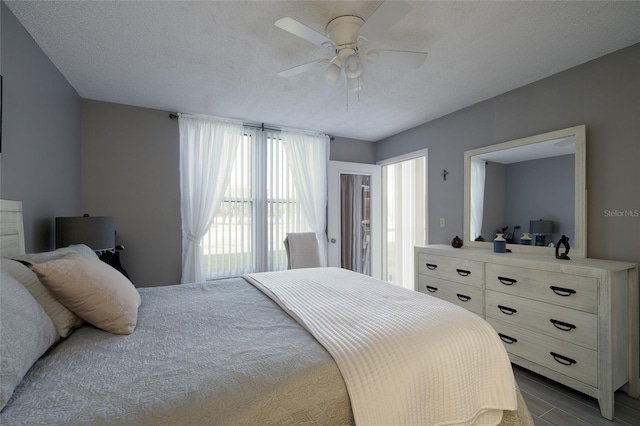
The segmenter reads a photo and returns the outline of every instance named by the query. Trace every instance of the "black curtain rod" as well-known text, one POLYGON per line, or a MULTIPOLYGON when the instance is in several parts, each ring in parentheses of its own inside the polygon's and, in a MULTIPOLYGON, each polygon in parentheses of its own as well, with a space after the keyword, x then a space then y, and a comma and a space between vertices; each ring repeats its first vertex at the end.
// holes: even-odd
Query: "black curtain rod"
MULTIPOLYGON (((243 123, 243 126, 247 127, 256 128, 263 130, 269 130, 280 131, 281 129, 269 127, 265 126, 264 123, 260 123, 262 124, 260 125, 247 124, 243 123)), ((175 119, 179 117, 177 114, 171 113, 170 112, 169 116, 171 119, 175 119)))
MULTIPOLYGON (((262 131, 266 130, 281 131, 281 129, 269 127, 265 126, 262 122, 261 125, 246 124, 242 124, 246 127, 261 129, 262 131)), ((177 114, 171 113, 170 112, 169 116, 171 119, 175 119, 179 117, 177 114)), ((329 136, 330 140, 331 141, 335 140, 333 136, 329 136)))

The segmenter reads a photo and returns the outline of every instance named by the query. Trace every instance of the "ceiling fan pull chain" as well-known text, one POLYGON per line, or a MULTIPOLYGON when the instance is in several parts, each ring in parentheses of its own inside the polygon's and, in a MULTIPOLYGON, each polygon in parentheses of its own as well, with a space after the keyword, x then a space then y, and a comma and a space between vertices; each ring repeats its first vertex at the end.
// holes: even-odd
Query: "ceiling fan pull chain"
POLYGON ((346 112, 350 111, 349 110, 349 94, 348 85, 346 85, 346 112))

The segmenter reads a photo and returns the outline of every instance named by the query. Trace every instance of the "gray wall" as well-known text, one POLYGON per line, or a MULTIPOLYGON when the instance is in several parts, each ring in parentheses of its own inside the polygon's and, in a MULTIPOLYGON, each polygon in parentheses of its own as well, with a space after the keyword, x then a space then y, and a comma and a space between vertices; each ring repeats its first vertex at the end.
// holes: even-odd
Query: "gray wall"
POLYGON ((177 120, 169 119, 168 112, 89 100, 82 100, 82 211, 94 215, 108 215, 116 217, 117 243, 125 245, 125 249, 121 254, 121 262, 137 287, 157 285, 177 284, 181 274, 181 236, 179 170, 179 141, 177 120))
POLYGON ((30 36, 3 2, 1 7, 1 46, 3 86, 2 149, 0 156, 0 196, 4 199, 23 201, 26 251, 31 252, 48 250, 54 248, 55 242, 54 217, 59 216, 77 216, 81 210, 81 99, 75 91, 30 36))
MULTIPOLYGON (((117 242, 126 246, 121 255, 121 261, 135 285, 139 287, 179 283, 181 272, 181 238, 179 164, 179 135, 178 122, 169 118, 169 112, 84 99, 82 106, 82 212, 94 215, 115 215, 118 234, 117 242)), ((337 137, 331 144, 331 159, 339 161, 375 162, 375 143, 337 137)))
POLYGON ((429 147, 429 229, 430 243, 448 243, 456 234, 461 235, 463 231, 463 167, 465 151, 497 143, 579 125, 586 124, 588 206, 587 241, 589 257, 640 262, 640 217, 607 215, 607 211, 640 210, 640 142, 640 43, 466 108, 378 142, 376 158, 381 160, 429 147), (447 228, 439 228, 439 217, 446 217, 447 228), (443 168, 450 172, 445 182, 441 175, 443 168))
POLYGON ((560 156, 514 163, 506 165, 506 183, 504 211, 504 226, 509 226, 508 233, 512 233, 515 226, 522 226, 516 236, 516 240, 520 238, 522 232, 529 232, 529 225, 531 220, 551 220, 554 225, 553 234, 546 236, 547 245, 551 242, 556 243, 563 234, 569 237, 572 248, 575 240, 574 198, 575 194, 575 155, 570 155, 560 156))
POLYGON ((563 234, 569 237, 572 247, 575 240, 574 213, 574 168, 575 158, 572 154, 563 156, 525 161, 505 165, 492 162, 486 162, 484 209, 482 235, 488 242, 494 238, 497 230, 508 226, 506 234, 512 234, 516 225, 521 227, 515 233, 516 244, 523 232, 529 232, 529 221, 542 219, 554 221, 554 233, 547 237, 547 243, 552 242, 556 243, 563 234))
POLYGON ((372 142, 340 137, 335 137, 333 141, 330 144, 330 160, 335 161, 339 161, 360 163, 375 164, 376 160, 376 143, 372 142))

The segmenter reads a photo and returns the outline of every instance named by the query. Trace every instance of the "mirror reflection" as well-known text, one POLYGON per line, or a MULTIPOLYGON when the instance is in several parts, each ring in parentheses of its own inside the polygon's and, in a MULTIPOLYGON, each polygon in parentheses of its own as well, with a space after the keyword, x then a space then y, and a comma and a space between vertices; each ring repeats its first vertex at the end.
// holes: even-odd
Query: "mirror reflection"
POLYGON ((371 275, 371 233, 370 228, 371 220, 370 197, 371 199, 370 186, 371 177, 367 175, 341 174, 340 178, 341 192, 341 267, 347 269, 367 275, 371 275))
POLYGON ((574 217, 575 135, 522 146, 471 156, 471 240, 480 237, 489 242, 499 233, 503 234, 508 244, 516 244, 542 246, 554 245, 562 235, 568 236, 573 247, 575 247, 575 224, 574 217))
POLYGON ((585 126, 581 125, 484 147, 465 152, 465 222, 464 226, 465 245, 488 248, 497 234, 503 234, 511 251, 555 255, 554 247, 563 235, 568 236, 572 254, 576 257, 586 257, 586 155, 585 126))

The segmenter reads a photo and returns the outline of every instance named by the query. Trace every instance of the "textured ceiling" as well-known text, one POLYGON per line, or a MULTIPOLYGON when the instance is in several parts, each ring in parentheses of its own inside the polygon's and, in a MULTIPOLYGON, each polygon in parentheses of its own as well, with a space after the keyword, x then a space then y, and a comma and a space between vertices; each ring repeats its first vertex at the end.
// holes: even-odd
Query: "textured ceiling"
POLYGON ((321 69, 285 79, 276 75, 277 71, 327 56, 327 51, 277 28, 272 23, 287 15, 322 33, 330 19, 348 13, 367 19, 381 2, 345 1, 137 1, 99 1, 77 2, 55 1, 8 1, 9 8, 83 98, 172 111, 200 113, 318 131, 338 136, 375 141, 640 41, 640 2, 527 1, 493 2, 409 2, 413 10, 370 48, 429 51, 426 63, 418 71, 378 64, 368 64, 359 102, 351 93, 348 110, 345 84, 334 88, 325 84, 321 69))

